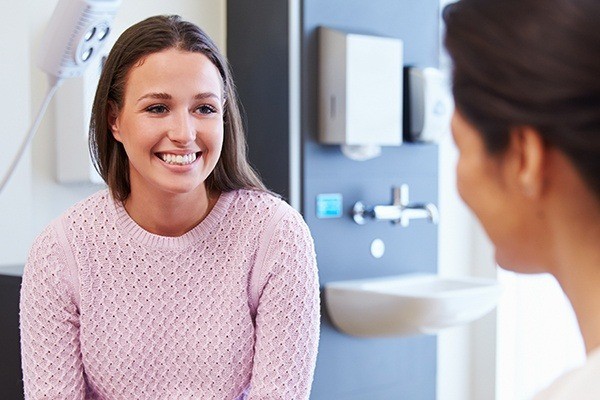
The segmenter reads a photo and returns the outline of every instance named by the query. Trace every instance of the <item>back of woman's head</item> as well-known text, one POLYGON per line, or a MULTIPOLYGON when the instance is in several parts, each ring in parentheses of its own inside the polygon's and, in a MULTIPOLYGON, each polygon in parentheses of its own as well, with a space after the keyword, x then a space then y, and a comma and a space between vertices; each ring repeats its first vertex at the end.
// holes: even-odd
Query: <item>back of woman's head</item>
POLYGON ((457 110, 479 130, 490 153, 501 153, 507 146, 511 127, 528 126, 537 129, 547 144, 558 148, 569 157, 591 189, 600 199, 600 0, 462 0, 445 8, 446 37, 445 44, 454 64, 453 89, 457 110))
POLYGON ((117 40, 104 64, 93 105, 90 127, 90 151, 96 168, 109 187, 113 196, 118 200, 124 201, 130 194, 128 158, 122 145, 113 138, 109 123, 109 115, 113 106, 118 111, 122 109, 128 74, 131 69, 144 60, 148 55, 173 48, 184 51, 203 53, 218 69, 223 84, 224 114, 224 132, 222 153, 216 166, 205 182, 208 190, 227 191, 243 188, 264 190, 264 186, 247 161, 245 135, 238 104, 238 100, 228 63, 208 35, 194 24, 183 20, 177 15, 151 17, 128 28, 117 40))

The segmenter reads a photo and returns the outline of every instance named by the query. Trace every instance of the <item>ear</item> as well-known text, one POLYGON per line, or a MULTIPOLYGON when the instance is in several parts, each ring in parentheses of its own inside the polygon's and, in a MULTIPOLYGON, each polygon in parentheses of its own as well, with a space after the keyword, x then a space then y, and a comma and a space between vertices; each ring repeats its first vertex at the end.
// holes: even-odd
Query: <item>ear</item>
POLYGON ((516 166, 515 170, 517 182, 522 193, 525 197, 532 198, 537 198, 542 195, 544 188, 544 163, 547 156, 547 148, 542 137, 535 128, 528 126, 522 126, 511 129, 511 141, 510 146, 515 158, 516 166))
POLYGON ((116 141, 122 142, 121 134, 119 128, 119 114, 117 105, 113 101, 109 101, 108 104, 107 119, 109 127, 116 141))

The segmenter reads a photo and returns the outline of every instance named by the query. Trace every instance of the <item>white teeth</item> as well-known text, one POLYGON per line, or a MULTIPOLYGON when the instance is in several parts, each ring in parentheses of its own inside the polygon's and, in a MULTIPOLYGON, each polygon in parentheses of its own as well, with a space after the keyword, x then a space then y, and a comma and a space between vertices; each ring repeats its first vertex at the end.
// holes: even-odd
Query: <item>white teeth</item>
POLYGON ((186 155, 182 155, 168 154, 162 153, 161 157, 163 161, 169 164, 180 165, 186 165, 191 163, 195 161, 197 157, 196 158, 196 153, 191 153, 186 155))

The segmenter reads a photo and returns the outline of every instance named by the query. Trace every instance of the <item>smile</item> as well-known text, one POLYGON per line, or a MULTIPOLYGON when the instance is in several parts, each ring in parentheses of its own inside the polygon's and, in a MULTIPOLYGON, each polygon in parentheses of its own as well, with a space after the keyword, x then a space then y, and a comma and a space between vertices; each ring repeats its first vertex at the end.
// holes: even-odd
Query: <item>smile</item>
POLYGON ((162 159, 165 163, 173 165, 185 165, 193 163, 197 158, 197 153, 192 153, 184 155, 179 155, 166 153, 162 153, 157 156, 162 159))

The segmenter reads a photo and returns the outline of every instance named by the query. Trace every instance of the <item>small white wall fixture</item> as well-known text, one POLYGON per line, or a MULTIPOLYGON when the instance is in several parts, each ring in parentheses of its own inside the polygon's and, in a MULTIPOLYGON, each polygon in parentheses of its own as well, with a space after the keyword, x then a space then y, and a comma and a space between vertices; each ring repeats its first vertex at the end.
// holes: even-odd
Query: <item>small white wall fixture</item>
POLYGON ((402 144, 402 105, 403 83, 402 78, 403 56, 403 43, 400 39, 356 34, 323 27, 319 29, 319 141, 324 144, 341 145, 343 153, 352 159, 365 160, 379 155, 381 146, 397 146, 402 144))

